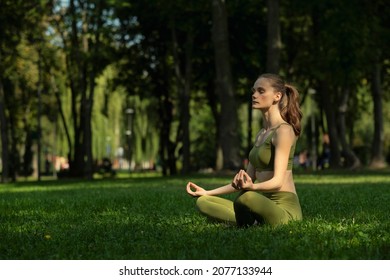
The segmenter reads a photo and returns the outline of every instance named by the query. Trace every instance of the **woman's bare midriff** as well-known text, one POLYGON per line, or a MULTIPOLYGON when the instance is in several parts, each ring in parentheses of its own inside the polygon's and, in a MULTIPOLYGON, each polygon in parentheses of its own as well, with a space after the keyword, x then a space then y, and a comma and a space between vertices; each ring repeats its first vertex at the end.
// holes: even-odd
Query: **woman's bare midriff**
MULTIPOLYGON (((274 190, 270 190, 270 192, 279 191, 296 193, 295 184, 294 185, 293 175, 291 170, 287 170, 286 173, 285 179, 280 189, 274 190)), ((274 171, 256 171, 256 178, 257 182, 262 182, 267 181, 273 178, 274 174, 274 171)))

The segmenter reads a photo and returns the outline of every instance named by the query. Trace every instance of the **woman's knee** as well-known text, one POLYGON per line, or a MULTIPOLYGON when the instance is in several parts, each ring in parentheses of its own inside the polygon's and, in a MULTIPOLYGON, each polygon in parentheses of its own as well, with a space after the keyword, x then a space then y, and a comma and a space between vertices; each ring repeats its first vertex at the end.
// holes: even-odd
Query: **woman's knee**
POLYGON ((238 226, 248 226, 253 225, 254 221, 255 223, 255 218, 249 205, 251 200, 252 200, 252 196, 251 192, 248 191, 241 194, 236 198, 234 202, 234 206, 236 221, 238 226))
POLYGON ((252 191, 247 191, 245 192, 244 192, 237 197, 234 202, 235 205, 242 205, 246 206, 252 201, 254 197, 257 193, 252 191))
POLYGON ((201 196, 197 198, 196 203, 197 208, 200 209, 205 208, 203 207, 209 203, 209 196, 201 196))

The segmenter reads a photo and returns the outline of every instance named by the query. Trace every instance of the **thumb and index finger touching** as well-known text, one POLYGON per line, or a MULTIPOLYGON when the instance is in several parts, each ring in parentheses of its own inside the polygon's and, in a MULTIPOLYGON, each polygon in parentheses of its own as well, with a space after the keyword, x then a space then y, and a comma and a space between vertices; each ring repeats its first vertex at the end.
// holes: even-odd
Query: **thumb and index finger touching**
POLYGON ((196 193, 196 191, 200 189, 200 187, 194 183, 190 182, 188 182, 186 188, 187 193, 193 196, 197 196, 196 193))

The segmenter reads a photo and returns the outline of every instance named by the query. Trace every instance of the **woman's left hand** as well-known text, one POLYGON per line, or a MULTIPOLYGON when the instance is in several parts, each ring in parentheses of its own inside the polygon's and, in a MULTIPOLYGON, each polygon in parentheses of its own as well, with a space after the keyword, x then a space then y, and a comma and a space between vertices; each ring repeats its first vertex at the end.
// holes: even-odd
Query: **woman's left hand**
POLYGON ((244 170, 240 170, 236 176, 235 178, 235 182, 238 188, 238 189, 249 190, 253 190, 253 182, 251 177, 244 170))

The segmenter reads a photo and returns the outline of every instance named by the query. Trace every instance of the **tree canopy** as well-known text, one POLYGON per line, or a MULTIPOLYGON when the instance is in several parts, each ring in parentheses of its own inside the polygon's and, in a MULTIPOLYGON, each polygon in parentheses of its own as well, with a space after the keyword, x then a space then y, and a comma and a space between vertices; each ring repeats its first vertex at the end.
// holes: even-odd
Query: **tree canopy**
POLYGON ((390 42, 389 8, 385 0, 342 0, 298 1, 234 0, 166 1, 72 0, 66 1, 52 0, 14 1, 2 0, 0 5, 0 108, 2 181, 14 180, 18 177, 47 172, 59 172, 63 175, 90 178, 103 158, 109 158, 117 168, 132 170, 158 168, 166 175, 208 169, 236 169, 245 166, 248 149, 252 144, 254 132, 261 127, 260 116, 250 110, 251 85, 262 72, 277 72, 299 88, 304 116, 304 132, 297 146, 297 155, 308 151, 314 167, 322 168, 321 155, 330 149, 330 168, 357 168, 361 166, 384 167, 390 156, 390 128, 384 125, 390 120, 388 109, 390 60, 387 49, 390 42))

